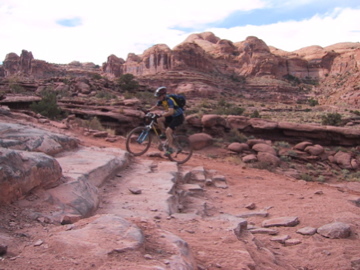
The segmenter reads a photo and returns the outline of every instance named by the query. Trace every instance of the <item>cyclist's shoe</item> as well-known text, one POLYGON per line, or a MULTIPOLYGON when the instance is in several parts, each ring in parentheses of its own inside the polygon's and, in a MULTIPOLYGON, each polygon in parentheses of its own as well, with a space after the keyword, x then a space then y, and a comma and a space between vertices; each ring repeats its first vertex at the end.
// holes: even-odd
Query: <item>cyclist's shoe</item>
POLYGON ((169 156, 173 153, 175 152, 173 148, 169 147, 167 147, 165 154, 165 156, 169 156))
POLYGON ((166 139, 166 135, 164 134, 160 134, 159 137, 161 139, 166 139))

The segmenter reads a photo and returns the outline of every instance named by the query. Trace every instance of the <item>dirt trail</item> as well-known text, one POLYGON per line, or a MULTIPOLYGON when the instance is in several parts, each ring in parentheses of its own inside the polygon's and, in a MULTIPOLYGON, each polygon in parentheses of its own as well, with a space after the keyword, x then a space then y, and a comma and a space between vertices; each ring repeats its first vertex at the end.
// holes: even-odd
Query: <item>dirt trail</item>
MULTIPOLYGON (((202 208, 205 202, 207 210, 206 216, 188 216, 183 218, 162 219, 156 222, 161 228, 172 232, 187 241, 194 253, 199 264, 206 269, 237 269, 245 261, 251 261, 240 254, 245 245, 234 236, 233 229, 237 226, 236 221, 226 220, 226 215, 235 216, 249 211, 244 207, 253 202, 256 206, 255 211, 267 210, 269 214, 268 218, 295 216, 299 218, 300 224, 295 227, 282 227, 276 228, 280 235, 288 235, 293 239, 298 239, 302 243, 292 246, 288 246, 269 240, 274 236, 263 234, 256 234, 255 238, 275 256, 271 259, 270 255, 257 257, 262 253, 258 251, 251 253, 253 248, 249 243, 246 247, 257 263, 257 269, 351 269, 351 262, 360 258, 360 208, 350 201, 359 200, 360 194, 350 193, 340 189, 319 183, 301 181, 264 170, 251 169, 219 159, 208 158, 215 155, 214 149, 207 149, 196 153, 189 162, 179 167, 181 171, 189 167, 203 166, 206 170, 215 170, 226 177, 228 185, 228 189, 220 189, 213 186, 205 187, 205 192, 196 195, 189 201, 189 205, 202 208), (295 232, 299 229, 308 226, 316 228, 335 221, 340 221, 351 225, 352 231, 351 237, 347 239, 328 239, 318 234, 311 236, 305 236, 295 232)), ((260 227, 265 218, 256 216, 247 218, 249 225, 260 227)), ((135 159, 149 159, 156 163, 163 160, 155 158, 140 157, 135 159)), ((217 154, 222 156, 221 149, 217 154)), ((111 197, 106 199, 112 201, 111 197)))
MULTIPOLYGON (((351 202, 360 198, 360 194, 352 193, 320 183, 300 181, 264 170, 252 169, 227 162, 222 158, 224 154, 220 149, 209 149, 197 151, 190 161, 180 167, 180 171, 185 171, 190 167, 202 166, 207 170, 215 170, 226 177, 228 188, 218 188, 214 186, 205 186, 203 192, 196 193, 188 199, 183 213, 168 217, 161 211, 156 211, 160 207, 147 204, 147 213, 136 212, 143 216, 132 216, 131 209, 124 208, 123 215, 141 227, 147 236, 159 228, 173 233, 188 242, 200 269, 224 269, 228 270, 241 269, 309 269, 344 270, 357 269, 351 267, 351 262, 360 258, 360 208, 351 202), (273 236, 265 234, 255 234, 255 240, 250 236, 238 241, 233 231, 237 224, 235 216, 250 211, 244 207, 252 202, 256 207, 253 211, 265 210, 270 214, 266 218, 257 216, 247 218, 249 226, 261 227, 261 223, 268 218, 297 216, 301 223, 295 227, 278 227, 279 235, 288 235, 293 239, 298 239, 302 243, 291 246, 287 246, 270 240, 273 236), (309 226, 316 228, 335 221, 341 221, 350 225, 352 230, 351 237, 346 239, 327 239, 318 234, 311 236, 300 235, 296 231, 301 228, 309 226), (143 226, 140 222, 142 218, 150 220, 147 226, 143 226), (218 155, 218 159, 210 158, 218 155), (254 240, 258 245, 254 246, 254 240)), ((72 265, 72 269, 105 269, 114 258, 109 258, 109 262, 102 262, 102 267, 92 258, 79 254, 79 258, 71 258, 72 264, 66 259, 49 252, 45 246, 33 248, 34 239, 42 239, 45 243, 50 234, 49 225, 21 218, 17 213, 19 209, 10 207, 6 214, 8 219, 17 220, 12 232, 19 235, 18 247, 15 251, 22 254, 17 258, 15 253, 13 261, 0 262, 0 269, 65 269, 72 265), (32 236, 31 242, 25 242, 22 237, 24 233, 32 236)), ((167 159, 143 157, 134 158, 134 164, 106 183, 101 190, 101 206, 97 213, 115 213, 119 206, 124 203, 122 195, 128 193, 125 176, 129 173, 133 177, 139 167, 141 178, 149 174, 141 169, 143 162, 156 164, 167 162, 167 159)), ((113 144, 102 140, 78 135, 84 146, 115 147, 125 148, 123 139, 113 144)), ((143 189, 151 186, 157 189, 156 181, 148 177, 134 186, 143 189)), ((144 254, 138 253, 129 256, 131 260, 143 260, 144 254)), ((144 196, 131 196, 139 200, 131 203, 145 204, 144 196)), ((113 263, 111 269, 126 269, 121 267, 115 268, 113 263)), ((155 245, 152 254, 156 255, 155 245)), ((153 200, 157 199, 155 194, 153 200)))

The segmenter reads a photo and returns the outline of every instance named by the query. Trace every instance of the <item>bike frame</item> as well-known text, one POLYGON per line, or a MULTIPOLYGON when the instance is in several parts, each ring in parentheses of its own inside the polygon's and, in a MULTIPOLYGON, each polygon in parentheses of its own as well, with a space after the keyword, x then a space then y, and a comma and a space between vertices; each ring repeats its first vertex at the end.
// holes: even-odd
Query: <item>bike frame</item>
POLYGON ((162 140, 158 131, 158 125, 157 120, 160 116, 152 113, 148 113, 145 117, 149 120, 148 124, 133 129, 129 134, 126 141, 126 147, 129 152, 134 155, 137 156, 144 154, 149 148, 152 142, 158 145, 158 149, 161 151, 167 151, 166 155, 171 161, 175 161, 179 164, 182 164, 189 160, 191 156, 193 151, 190 143, 188 139, 185 135, 178 135, 173 134, 173 138, 176 143, 176 147, 174 151, 169 150, 168 145, 168 140, 162 140), (134 138, 133 143, 140 145, 140 151, 135 144, 132 150, 131 142, 131 138, 134 138), (141 151, 142 145, 143 147, 141 151))
MULTIPOLYGON (((139 137, 137 140, 138 143, 142 143, 147 137, 148 136, 150 135, 150 131, 153 130, 157 138, 160 136, 157 129, 158 125, 156 121, 158 117, 155 113, 154 115, 151 119, 151 121, 147 126, 146 124, 144 132, 139 136, 139 137)), ((159 139, 159 143, 164 144, 162 145, 166 144, 167 140, 163 143, 159 139)))

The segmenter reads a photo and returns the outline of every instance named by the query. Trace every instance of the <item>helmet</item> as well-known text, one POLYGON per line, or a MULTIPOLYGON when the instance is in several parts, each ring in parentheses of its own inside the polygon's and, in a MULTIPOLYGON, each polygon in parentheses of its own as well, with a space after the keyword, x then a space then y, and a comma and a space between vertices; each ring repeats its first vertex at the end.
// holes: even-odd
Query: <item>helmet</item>
POLYGON ((158 90, 157 88, 154 94, 155 97, 158 97, 162 95, 167 93, 166 87, 162 86, 163 87, 159 87, 158 90))

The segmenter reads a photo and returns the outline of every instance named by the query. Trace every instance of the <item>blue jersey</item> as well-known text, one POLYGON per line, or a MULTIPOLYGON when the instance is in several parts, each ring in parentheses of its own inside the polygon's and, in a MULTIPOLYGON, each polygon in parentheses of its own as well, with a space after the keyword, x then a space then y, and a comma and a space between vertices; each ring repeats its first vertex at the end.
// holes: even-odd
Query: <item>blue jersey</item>
POLYGON ((167 96, 165 100, 157 102, 157 106, 163 106, 165 110, 169 110, 167 109, 172 108, 174 109, 174 114, 171 116, 175 117, 180 115, 183 114, 183 109, 176 105, 172 98, 171 98, 167 96))

